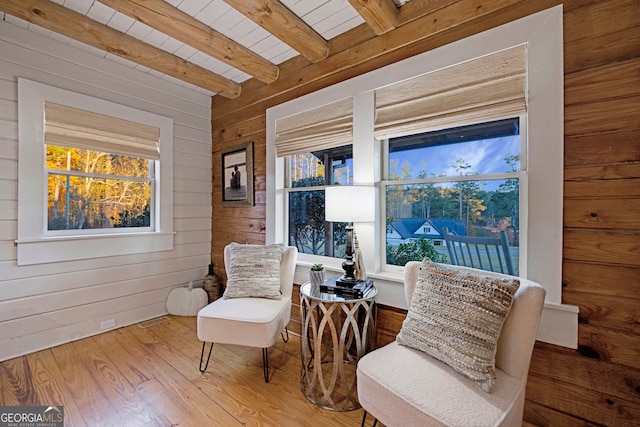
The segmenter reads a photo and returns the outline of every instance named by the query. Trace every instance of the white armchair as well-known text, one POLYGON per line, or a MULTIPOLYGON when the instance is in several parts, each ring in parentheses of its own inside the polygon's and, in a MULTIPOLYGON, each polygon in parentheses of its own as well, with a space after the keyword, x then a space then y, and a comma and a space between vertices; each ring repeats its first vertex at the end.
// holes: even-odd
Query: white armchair
MULTIPOLYGON (((200 362, 200 372, 206 372, 214 343, 229 344, 263 348, 263 367, 265 383, 269 381, 268 348, 274 344, 284 330, 287 336, 282 335, 284 341, 288 341, 288 332, 287 328, 290 318, 292 290, 297 256, 297 248, 285 246, 279 262, 279 293, 276 285, 276 291, 281 298, 272 296, 263 297, 253 297, 248 294, 241 296, 237 294, 231 298, 219 298, 200 310, 197 317, 197 336, 203 343, 200 362), (206 361, 204 361, 205 346, 207 342, 211 343, 206 361)), ((260 246, 250 245, 240 245, 233 243, 224 248, 225 267, 229 278, 234 277, 235 271, 244 267, 233 262, 232 255, 234 248, 243 249, 260 250, 260 246)), ((264 270, 271 268, 273 263, 278 261, 265 259, 262 266, 259 259, 253 257, 246 261, 244 266, 260 273, 264 270)), ((259 291, 262 284, 260 279, 256 279, 253 286, 259 291)))
MULTIPOLYGON (((366 355, 359 361, 357 369, 357 388, 359 401, 364 409, 363 426, 368 412, 387 426, 521 426, 522 422, 527 376, 539 321, 544 303, 545 290, 538 284, 520 277, 520 286, 514 296, 513 303, 500 332, 495 359, 496 377, 492 392, 488 393, 481 389, 476 382, 460 374, 449 366, 418 350, 393 342, 366 355)), ((421 262, 409 262, 405 268, 405 295, 409 306, 415 291, 421 262)), ((471 272, 479 270, 462 267, 451 267, 471 272)), ((494 273, 489 273, 502 277, 510 277, 494 273)))

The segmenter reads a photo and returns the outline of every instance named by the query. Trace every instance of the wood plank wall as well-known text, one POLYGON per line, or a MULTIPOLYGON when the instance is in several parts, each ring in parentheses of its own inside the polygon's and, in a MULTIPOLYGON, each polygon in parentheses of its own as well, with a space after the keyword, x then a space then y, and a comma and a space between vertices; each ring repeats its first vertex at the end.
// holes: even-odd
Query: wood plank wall
POLYGON ((211 232, 211 158, 210 97, 147 74, 134 72, 129 68, 9 23, 0 21, 0 361, 101 332, 100 321, 114 319, 117 327, 166 314, 166 297, 174 287, 203 278, 210 260, 211 232), (18 215, 18 125, 17 76, 174 118, 174 249, 167 251, 25 266, 16 266, 17 252, 16 247, 18 215))
MULTIPOLYGON (((536 343, 528 381, 524 424, 542 426, 615 426, 640 425, 640 197, 640 5, 637 0, 576 0, 564 2, 565 90, 565 175, 563 277, 563 302, 580 308, 579 349, 573 350, 542 343, 536 343)), ((243 95, 233 101, 214 96, 212 104, 213 153, 213 177, 212 258, 216 266, 222 266, 222 248, 231 241, 263 243, 265 238, 265 110, 272 106, 360 74, 559 4, 556 0, 519 1, 489 0, 475 2, 446 0, 412 0, 402 10, 399 28, 377 39, 364 25, 330 41, 331 55, 325 60, 313 65, 298 56, 283 65, 280 79, 269 86, 252 80, 243 84, 243 95), (220 150, 248 140, 255 142, 255 174, 256 206, 243 208, 221 207, 220 150)), ((393 340, 405 315, 401 310, 383 306, 379 311, 379 345, 393 340)), ((224 278, 224 271, 219 267, 216 272, 224 278)), ((296 319, 299 313, 295 306, 292 313, 296 319)))

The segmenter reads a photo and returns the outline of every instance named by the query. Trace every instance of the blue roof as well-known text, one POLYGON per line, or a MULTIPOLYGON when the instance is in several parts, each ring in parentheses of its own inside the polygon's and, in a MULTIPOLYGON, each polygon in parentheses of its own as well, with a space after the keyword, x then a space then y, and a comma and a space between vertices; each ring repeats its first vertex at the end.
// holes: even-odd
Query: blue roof
POLYGON ((442 228, 446 227, 449 231, 451 233, 461 236, 467 235, 466 221, 457 219, 449 218, 428 218, 429 222, 433 225, 441 236, 442 234, 442 228))
POLYGON ((438 236, 430 236, 430 238, 442 238, 442 228, 446 227, 451 232, 457 235, 466 235, 466 221, 450 218, 401 218, 391 222, 391 226, 401 235, 402 239, 415 238, 422 238, 425 236, 421 234, 416 234, 416 232, 421 226, 427 222, 438 232, 438 236))

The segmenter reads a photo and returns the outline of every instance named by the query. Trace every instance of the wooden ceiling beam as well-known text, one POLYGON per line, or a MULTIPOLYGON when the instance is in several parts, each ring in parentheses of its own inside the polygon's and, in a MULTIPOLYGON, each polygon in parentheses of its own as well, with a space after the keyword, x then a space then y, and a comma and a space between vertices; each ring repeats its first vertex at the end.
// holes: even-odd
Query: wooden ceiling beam
POLYGON ((392 0, 348 0, 351 4, 373 30, 376 35, 380 35, 394 29, 396 26, 399 14, 398 10, 392 0))
POLYGON ((155 70, 199 87, 216 93, 228 98, 236 98, 240 93, 240 85, 237 83, 139 40, 86 17, 81 14, 47 0, 23 0, 19 2, 0 2, 0 10, 16 17, 63 35, 155 70))
POLYGON ((267 84, 277 80, 279 73, 279 68, 259 55, 230 39, 163 0, 100 0, 100 2, 169 36, 174 38, 206 54, 246 73, 267 84))
POLYGON ((329 55, 329 45, 326 40, 285 6, 277 0, 223 0, 228 4, 298 52, 313 63, 320 61, 329 55))

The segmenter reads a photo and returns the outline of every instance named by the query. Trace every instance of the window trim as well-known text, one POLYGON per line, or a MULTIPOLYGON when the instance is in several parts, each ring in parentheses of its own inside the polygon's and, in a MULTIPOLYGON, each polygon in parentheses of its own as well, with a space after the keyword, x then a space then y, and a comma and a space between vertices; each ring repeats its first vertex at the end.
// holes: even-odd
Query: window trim
MULTIPOLYGON (((350 95, 354 95, 354 184, 371 184, 380 182, 380 160, 373 136, 373 111, 363 111, 361 104, 373 105, 373 92, 376 88, 521 44, 527 44, 528 66, 528 148, 526 152, 529 177, 526 194, 521 193, 522 223, 527 223, 527 247, 521 250, 521 256, 527 259, 526 274, 528 278, 542 284, 547 291, 545 309, 540 324, 538 340, 577 349, 577 307, 562 304, 563 173, 564 111, 563 24, 562 4, 554 7, 353 78, 267 109, 267 179, 266 242, 283 242, 287 208, 282 192, 284 158, 276 158, 274 147, 274 124, 276 120, 311 108, 315 108, 350 95), (369 168, 363 171, 357 166, 368 162, 369 168)), ((364 253, 367 272, 375 279, 379 292, 379 303, 406 308, 403 291, 395 285, 402 283, 402 276, 381 273, 378 257, 385 231, 384 224, 380 223, 380 201, 377 200, 377 230, 370 224, 355 225, 362 248, 375 248, 364 253)), ((297 281, 301 283, 308 280, 308 260, 299 256, 297 281)), ((334 265, 327 264, 329 270, 334 265)))
POLYGON ((27 265, 160 251, 173 249, 173 119, 152 113, 18 77, 18 107, 19 157, 18 174, 18 214, 17 265, 27 265), (154 230, 146 232, 141 230, 103 233, 90 232, 81 235, 47 236, 47 172, 44 160, 45 153, 44 136, 44 101, 49 101, 93 112, 157 127, 160 131, 160 160, 155 160, 156 184, 154 188, 154 230))

